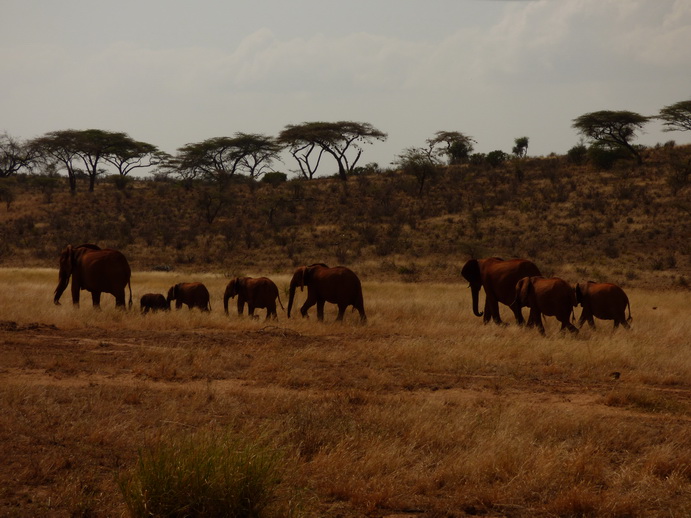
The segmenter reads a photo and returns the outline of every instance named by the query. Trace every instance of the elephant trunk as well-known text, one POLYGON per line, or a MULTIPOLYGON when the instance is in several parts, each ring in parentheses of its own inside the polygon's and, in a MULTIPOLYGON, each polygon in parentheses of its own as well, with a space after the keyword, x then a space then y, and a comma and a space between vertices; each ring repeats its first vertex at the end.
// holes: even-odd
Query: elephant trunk
POLYGON ((54 295, 54 305, 59 305, 60 304, 59 300, 64 291, 67 287, 69 283, 70 275, 61 275, 59 279, 59 283, 55 290, 54 295))
POLYGON ((289 291, 289 300, 287 310, 287 317, 290 318, 292 306, 293 306, 294 299, 296 287, 293 283, 291 283, 289 291))
POLYGON ((472 306, 474 315, 478 317, 482 317, 484 313, 479 310, 479 296, 480 286, 476 286, 471 284, 472 300, 472 306))

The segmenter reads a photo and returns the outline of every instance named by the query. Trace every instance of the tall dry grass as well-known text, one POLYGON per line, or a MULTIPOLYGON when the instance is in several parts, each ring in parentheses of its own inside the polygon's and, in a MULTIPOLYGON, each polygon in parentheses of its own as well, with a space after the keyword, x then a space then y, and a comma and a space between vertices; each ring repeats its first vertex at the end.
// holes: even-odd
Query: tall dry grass
MULTIPOLYGON (((684 516, 691 513, 691 328, 686 293, 628 290, 633 314, 632 330, 611 330, 612 323, 599 321, 596 331, 585 328, 576 336, 559 334, 557 323, 547 319, 547 336, 515 326, 485 326, 472 313, 466 284, 363 282, 368 323, 360 326, 356 314, 347 313, 344 324, 334 324, 335 308, 327 307, 326 323, 317 323, 314 307, 308 320, 287 319, 281 311, 277 322, 223 315, 221 298, 227 279, 221 275, 136 272, 132 279, 134 299, 149 291, 164 293, 175 281, 200 280, 210 288, 213 311, 209 314, 185 310, 142 316, 136 311, 116 311, 112 297, 103 296, 103 310, 94 312, 87 297, 78 311, 72 308, 67 291, 60 306, 52 305, 52 292, 57 282, 56 270, 0 269, 0 283, 11 288, 0 294, 0 320, 6 323, 0 355, 0 401, 7 410, 0 419, 1 453, 15 469, 0 471, 6 489, 0 498, 6 510, 17 503, 35 514, 120 513, 125 509, 112 475, 135 464, 138 448, 173 436, 225 429, 249 437, 270 437, 292 467, 283 484, 308 491, 303 514, 354 516, 400 514, 455 516, 477 513, 508 516, 684 516), (30 329, 33 322, 57 327, 30 329), (20 472, 19 483, 9 476, 20 472)), ((273 275, 283 296, 289 275, 273 275)))

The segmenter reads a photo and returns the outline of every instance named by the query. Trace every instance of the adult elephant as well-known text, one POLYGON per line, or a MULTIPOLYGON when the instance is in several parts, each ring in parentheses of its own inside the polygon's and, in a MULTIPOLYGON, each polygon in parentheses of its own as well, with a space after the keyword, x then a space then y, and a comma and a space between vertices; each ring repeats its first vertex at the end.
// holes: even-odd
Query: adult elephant
POLYGON ((315 264, 300 267, 295 271, 290 283, 289 300, 287 312, 289 318, 293 304, 296 288, 300 287, 301 292, 307 285, 307 299, 300 309, 301 316, 306 317, 308 309, 316 304, 318 321, 323 321, 324 313, 324 306, 326 302, 337 304, 338 308, 337 321, 341 321, 347 307, 351 305, 358 310, 362 322, 366 321, 361 283, 357 275, 351 270, 345 267, 339 266, 331 268, 324 264, 315 264))
POLYGON ((170 304, 162 294, 154 293, 147 293, 141 297, 140 302, 140 309, 142 314, 146 314, 150 311, 156 312, 154 311, 162 310, 166 311, 170 310, 170 304))
POLYGON ((576 296, 574 288, 567 282, 559 277, 547 278, 535 276, 520 278, 515 287, 515 298, 514 305, 519 309, 525 306, 530 307, 530 312, 527 325, 531 327, 536 326, 541 334, 545 334, 544 327, 542 321, 542 315, 555 317, 562 324, 561 330, 566 329, 573 333, 577 333, 578 329, 570 322, 573 310, 576 305, 576 296))
POLYGON ((257 308, 267 308, 266 320, 272 317, 277 319, 276 299, 283 309, 277 286, 272 280, 266 277, 253 278, 249 277, 236 277, 230 281, 226 287, 224 295, 224 311, 228 315, 228 301, 236 296, 238 297, 237 306, 238 315, 242 315, 246 303, 248 307, 248 312, 251 317, 255 317, 254 312, 257 308))
POLYGON ((631 313, 629 300, 623 289, 616 285, 611 283, 596 283, 589 280, 586 284, 576 284, 576 297, 577 303, 583 307, 579 321, 579 328, 587 321, 591 328, 595 328, 594 317, 605 320, 613 320, 615 330, 620 324, 626 328, 630 328, 631 313), (626 319, 626 309, 628 306, 629 317, 626 319))
POLYGON ((174 300, 176 309, 180 309, 184 303, 189 309, 198 308, 203 311, 211 311, 210 300, 210 296, 208 290, 205 285, 199 282, 192 282, 190 283, 180 283, 176 284, 169 289, 166 299, 168 303, 174 300))
POLYGON ((461 275, 469 282, 472 295, 473 313, 478 317, 482 316, 484 323, 488 323, 491 319, 498 324, 502 323, 499 310, 499 303, 509 306, 513 312, 518 324, 523 324, 524 322, 520 307, 511 306, 515 299, 515 292, 516 284, 520 279, 530 276, 541 276, 541 272, 533 262, 523 259, 504 260, 496 257, 482 259, 472 259, 466 262, 461 271, 461 275), (483 312, 479 312, 479 292, 482 287, 485 292, 485 303, 483 312))
POLYGON ((59 282, 54 293, 54 304, 59 305, 59 301, 71 278, 72 278, 71 288, 73 305, 79 307, 80 290, 86 290, 91 293, 93 306, 99 309, 101 293, 109 293, 115 297, 116 307, 125 307, 125 286, 130 288, 129 306, 132 306, 132 292, 130 282, 131 270, 127 260, 121 252, 111 249, 103 249, 93 244, 83 244, 76 247, 69 245, 62 251, 59 261, 59 282))

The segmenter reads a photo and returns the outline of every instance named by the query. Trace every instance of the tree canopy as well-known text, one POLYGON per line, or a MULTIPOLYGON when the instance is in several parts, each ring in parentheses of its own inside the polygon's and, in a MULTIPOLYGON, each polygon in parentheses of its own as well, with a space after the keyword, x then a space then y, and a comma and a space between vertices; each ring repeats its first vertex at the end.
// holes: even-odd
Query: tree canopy
POLYGON ((663 131, 691 131, 691 100, 687 100, 685 101, 681 101, 665 107, 661 109, 657 118, 663 121, 663 131))
POLYGON ((437 131, 434 137, 426 140, 428 147, 427 155, 431 158, 439 156, 446 157, 449 165, 459 164, 467 161, 474 148, 473 146, 476 142, 473 138, 457 131, 437 131))
POLYGON ((16 174, 22 169, 26 169, 30 170, 37 158, 35 151, 28 145, 12 137, 6 133, 0 134, 0 178, 10 176, 16 174))
POLYGON ((324 152, 329 154, 337 161, 339 177, 343 180, 347 180, 348 174, 352 174, 363 151, 363 144, 370 143, 374 140, 385 141, 388 136, 371 125, 372 124, 348 121, 337 122, 307 122, 297 125, 287 125, 279 135, 278 142, 289 148, 290 152, 296 160, 304 177, 311 178, 315 173, 324 152), (315 157, 311 154, 318 148, 316 163, 309 161, 315 157))
POLYGON ((71 191, 76 192, 76 177, 79 172, 85 172, 89 178, 89 191, 93 193, 96 177, 104 171, 100 166, 105 162, 109 162, 117 167, 121 175, 127 174, 135 167, 143 167, 154 163, 144 164, 140 162, 147 156, 153 157, 159 153, 155 146, 141 142, 136 142, 124 132, 113 132, 97 129, 77 130, 70 129, 50 132, 41 137, 34 139, 29 145, 33 152, 42 157, 45 162, 65 168, 67 172, 71 191))
POLYGON ((529 137, 520 137, 515 139, 514 143, 514 147, 512 148, 512 152, 515 156, 519 158, 523 158, 527 156, 527 153, 529 141, 529 137))
POLYGON ((573 120, 573 127, 586 137, 597 143, 613 148, 623 148, 636 158, 638 164, 642 163, 642 158, 639 152, 630 142, 636 137, 636 131, 641 129, 651 118, 629 111, 614 111, 604 110, 600 111, 587 113, 573 120))
POLYGON ((166 167, 176 170, 183 179, 203 179, 216 182, 222 187, 233 176, 240 171, 245 171, 251 178, 257 178, 277 157, 282 147, 272 138, 264 135, 254 134, 236 133, 233 137, 214 137, 201 142, 188 144, 178 149, 177 155, 166 163, 166 167))

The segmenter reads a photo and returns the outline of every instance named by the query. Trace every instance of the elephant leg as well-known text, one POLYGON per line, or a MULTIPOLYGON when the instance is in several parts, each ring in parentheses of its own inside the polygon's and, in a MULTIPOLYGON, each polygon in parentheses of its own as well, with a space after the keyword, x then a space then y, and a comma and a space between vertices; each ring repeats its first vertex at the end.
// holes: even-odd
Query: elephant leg
POLYGON ((560 330, 561 331, 567 330, 573 334, 577 334, 579 329, 569 322, 568 318, 568 316, 566 321, 562 321, 562 326, 560 330))
POLYGON ((101 292, 93 292, 91 293, 92 297, 92 301, 94 309, 95 308, 99 308, 100 310, 100 304, 101 292))
POLYGON ((120 307, 124 308, 126 306, 125 297, 125 291, 123 288, 122 292, 119 292, 115 294, 116 302, 116 307, 120 307))
POLYGON ((318 300, 317 303, 317 318, 321 323, 324 319, 324 310, 325 300, 318 300))
POLYGON ((78 284, 76 284, 73 280, 71 288, 73 304, 74 306, 79 307, 80 297, 80 288, 78 284))
POLYGON ((337 321, 342 321, 346 310, 347 309, 347 305, 343 305, 339 304, 338 307, 338 314, 336 320, 337 321))
POLYGON ((517 304, 512 303, 509 307, 510 307, 515 316, 517 324, 521 326, 525 324, 525 321, 522 314, 521 307, 517 304))
POLYGON ((303 317, 308 317, 307 313, 310 308, 316 304, 317 304, 317 302, 316 298, 311 298, 308 293, 308 297, 306 301, 303 305, 300 310, 300 312, 303 317))
POLYGON ((492 311, 492 307, 491 305, 488 297, 486 297, 485 302, 485 304, 483 314, 483 324, 487 324, 493 318, 492 311))

